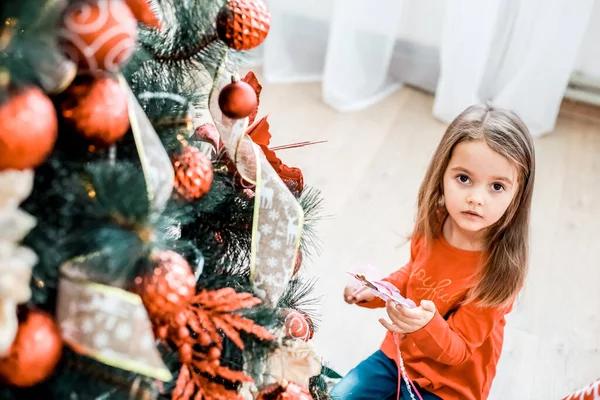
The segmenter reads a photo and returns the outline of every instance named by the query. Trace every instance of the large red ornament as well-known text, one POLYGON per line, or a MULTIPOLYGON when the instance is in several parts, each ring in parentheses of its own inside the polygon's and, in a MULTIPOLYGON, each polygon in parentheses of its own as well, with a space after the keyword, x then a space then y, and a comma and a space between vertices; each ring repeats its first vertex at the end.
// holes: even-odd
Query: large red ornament
POLYGON ((180 255, 174 251, 166 250, 156 252, 152 255, 153 269, 147 274, 143 276, 138 276, 134 281, 133 291, 141 296, 143 302, 151 318, 155 321, 164 321, 168 320, 189 303, 190 299, 194 296, 196 279, 187 261, 180 255))
POLYGON ((24 320, 19 323, 17 334, 7 357, 0 360, 0 380, 17 387, 28 387, 33 386, 47 379, 52 373, 61 357, 62 351, 62 341, 58 326, 49 315, 41 311, 29 310, 24 320))
POLYGON ((224 115, 233 119, 241 119, 250 116, 256 109, 258 101, 255 91, 249 84, 234 77, 231 83, 225 86, 220 92, 218 102, 219 102, 219 106, 224 115))
POLYGON ((311 326, 313 321, 309 322, 308 316, 298 311, 289 309, 283 311, 285 318, 284 322, 286 331, 286 337, 302 340, 306 342, 313 338, 314 331, 311 326))
POLYGON ((22 91, 13 93, 5 103, 0 106, 0 170, 9 169, 26 169, 35 167, 42 163, 52 150, 57 137, 57 118, 55 109, 49 98, 37 87, 28 87, 22 91))
POLYGON ((100 70, 114 71, 129 60, 135 49, 137 34, 137 20, 126 3, 120 0, 92 0, 75 2, 66 11, 60 33, 61 44, 66 54, 74 61, 79 64, 81 70, 100 70))
POLYGON ((260 45, 268 35, 270 24, 270 14, 265 4, 262 0, 230 0, 220 11, 217 17, 217 33, 219 38, 229 47, 236 50, 250 50, 260 45))
POLYGON ((110 145, 122 138, 129 128, 129 119, 127 99, 127 93, 116 80, 106 76, 95 78, 88 76, 81 76, 65 92, 60 107, 63 118, 77 132, 88 139, 101 145, 110 145))
POLYGON ((213 179, 213 174, 212 163, 204 153, 194 146, 186 146, 182 152, 172 157, 172 161, 175 174, 174 187, 178 196, 189 201, 195 200, 200 198, 210 191, 213 179))
POLYGON ((313 399, 311 395, 307 390, 296 384, 284 382, 285 383, 273 383, 261 389, 256 400, 311 400, 313 399))
POLYGON ((125 1, 138 21, 144 24, 157 29, 161 28, 160 22, 150 7, 148 0, 125 0, 125 1))

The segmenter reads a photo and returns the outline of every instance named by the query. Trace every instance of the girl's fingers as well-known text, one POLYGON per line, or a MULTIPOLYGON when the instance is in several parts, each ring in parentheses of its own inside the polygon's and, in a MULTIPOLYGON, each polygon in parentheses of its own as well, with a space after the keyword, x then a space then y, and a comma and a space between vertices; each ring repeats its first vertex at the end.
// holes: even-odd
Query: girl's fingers
POLYGON ((410 319, 415 320, 421 319, 422 315, 422 310, 417 307, 415 308, 408 308, 401 305, 395 305, 394 307, 397 311, 399 313, 406 319, 410 319))
POLYGON ((352 295, 355 297, 357 297, 361 294, 365 293, 367 290, 367 288, 365 287, 361 287, 354 291, 352 295))
POLYGON ((384 319, 382 317, 379 321, 386 329, 392 332, 399 333, 403 333, 399 327, 390 323, 384 319))
POLYGON ((373 297, 369 289, 365 287, 363 287, 356 291, 355 291, 353 295, 357 302, 365 301, 366 300, 371 300, 373 297))
POLYGON ((418 320, 419 318, 414 316, 413 313, 407 313, 404 311, 411 310, 401 306, 397 305, 391 301, 386 305, 386 310, 390 316, 397 320, 404 321, 409 321, 418 320))
POLYGON ((399 321, 404 319, 403 315, 397 310, 396 309, 394 305, 389 303, 387 304, 386 305, 386 311, 393 322, 399 321))

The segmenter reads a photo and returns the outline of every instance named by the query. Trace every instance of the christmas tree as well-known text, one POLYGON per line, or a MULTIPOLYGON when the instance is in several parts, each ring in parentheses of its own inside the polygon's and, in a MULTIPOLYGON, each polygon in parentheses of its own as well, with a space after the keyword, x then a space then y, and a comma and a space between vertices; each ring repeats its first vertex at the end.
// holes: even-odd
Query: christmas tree
POLYGON ((321 363, 309 344, 315 329, 313 283, 297 274, 303 260, 319 247, 313 230, 323 202, 318 191, 304 186, 302 171, 284 164, 270 145, 269 123, 259 108, 261 86, 253 72, 239 76, 238 68, 246 51, 258 47, 267 35, 271 18, 262 0, 6 0, 1 3, 0 54, 0 272, 0 398, 89 399, 292 399, 327 398, 321 363))

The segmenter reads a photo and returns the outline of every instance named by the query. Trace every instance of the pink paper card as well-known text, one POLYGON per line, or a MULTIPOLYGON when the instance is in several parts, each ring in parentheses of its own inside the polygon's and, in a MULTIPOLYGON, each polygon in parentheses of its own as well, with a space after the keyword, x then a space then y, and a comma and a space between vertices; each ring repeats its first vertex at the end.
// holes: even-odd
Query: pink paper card
POLYGON ((415 303, 412 300, 404 298, 396 287, 389 282, 376 280, 369 280, 364 275, 351 272, 347 273, 357 280, 363 285, 371 289, 374 295, 385 301, 392 300, 401 305, 408 308, 412 308, 416 307, 415 303))

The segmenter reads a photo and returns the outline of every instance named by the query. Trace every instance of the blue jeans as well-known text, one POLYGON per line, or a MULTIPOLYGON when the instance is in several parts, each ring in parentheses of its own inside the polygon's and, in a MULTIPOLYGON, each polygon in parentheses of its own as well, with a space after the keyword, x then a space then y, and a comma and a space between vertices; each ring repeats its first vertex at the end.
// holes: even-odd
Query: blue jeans
MULTIPOLYGON (((347 374, 332 390, 330 395, 333 400, 395 400, 397 395, 398 373, 398 369, 395 361, 387 357, 383 352, 379 350, 362 362, 347 374)), ((434 400, 441 398, 420 388, 415 384, 421 395, 424 400, 434 400)), ((404 382, 402 382, 401 389, 401 399, 411 400, 407 387, 404 382)), ((419 397, 415 395, 416 400, 419 397)))

